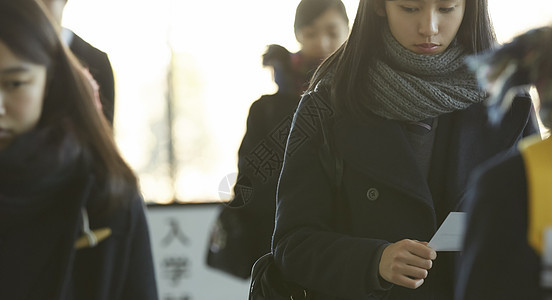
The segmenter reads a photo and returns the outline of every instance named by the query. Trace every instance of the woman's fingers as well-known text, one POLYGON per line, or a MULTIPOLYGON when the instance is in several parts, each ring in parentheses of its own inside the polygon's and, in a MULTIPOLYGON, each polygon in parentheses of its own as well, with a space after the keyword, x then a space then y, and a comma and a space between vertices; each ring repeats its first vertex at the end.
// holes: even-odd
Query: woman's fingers
POLYGON ((405 265, 407 265, 416 268, 426 270, 428 270, 432 268, 433 261, 429 259, 423 259, 417 256, 410 254, 410 257, 408 257, 403 261, 405 265))
POLYGON ((419 279, 424 279, 426 278, 428 274, 428 270, 423 268, 416 267, 407 265, 405 265, 401 273, 406 276, 412 279, 418 280, 419 279))
POLYGON ((400 276, 400 277, 394 284, 408 288, 413 289, 415 289, 419 287, 424 283, 424 279, 412 279, 406 276, 400 276))
POLYGON ((436 255, 437 257, 436 251, 429 247, 429 246, 425 245, 421 242, 414 242, 408 245, 408 247, 409 251, 415 255, 420 257, 424 259, 429 259, 433 260, 436 259, 436 255))
POLYGON ((428 274, 428 270, 432 267, 432 259, 436 259, 436 253, 434 250, 420 242, 409 240, 403 240, 387 246, 382 254, 379 267, 380 275, 382 278, 392 283, 409 288, 417 288, 423 283, 428 274))

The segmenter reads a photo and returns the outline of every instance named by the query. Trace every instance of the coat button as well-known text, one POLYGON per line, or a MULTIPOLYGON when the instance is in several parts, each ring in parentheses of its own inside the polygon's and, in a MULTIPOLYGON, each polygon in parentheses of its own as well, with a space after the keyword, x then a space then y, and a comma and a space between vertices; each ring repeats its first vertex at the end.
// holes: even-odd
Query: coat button
POLYGON ((368 200, 373 201, 377 200, 379 197, 379 191, 375 188, 370 188, 366 193, 368 200))

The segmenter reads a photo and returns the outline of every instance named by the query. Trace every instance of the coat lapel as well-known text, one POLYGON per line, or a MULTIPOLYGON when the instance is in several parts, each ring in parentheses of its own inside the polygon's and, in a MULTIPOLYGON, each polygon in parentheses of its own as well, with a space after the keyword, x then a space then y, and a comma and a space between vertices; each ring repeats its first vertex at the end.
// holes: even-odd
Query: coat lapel
POLYGON ((334 135, 338 152, 349 167, 356 169, 380 182, 403 192, 432 208, 433 203, 430 191, 423 174, 415 160, 412 149, 401 127, 398 122, 375 117, 365 124, 356 122, 351 119, 340 118, 335 121, 334 135))
POLYGON ((483 162, 499 154, 503 156, 516 149, 515 144, 523 135, 531 109, 531 99, 518 97, 514 102, 512 111, 507 113, 500 130, 488 124, 485 104, 475 104, 464 110, 440 116, 432 156, 429 183, 425 178, 416 161, 411 147, 399 123, 373 116, 367 123, 360 123, 348 118, 336 118, 333 135, 336 141, 336 147, 338 152, 349 167, 354 168, 387 185, 407 194, 432 209, 436 210, 439 225, 449 212, 459 210, 461 199, 466 190, 471 171, 483 162), (434 200, 439 204, 437 210, 434 204, 434 200))
POLYGON ((493 127, 487 120, 487 113, 484 104, 475 104, 466 109, 439 118, 445 122, 440 122, 436 139, 440 143, 445 142, 449 145, 435 145, 443 150, 433 152, 437 154, 444 153, 445 157, 433 157, 432 168, 438 167, 441 162, 445 168, 436 174, 444 179, 445 190, 442 194, 446 204, 447 211, 454 211, 459 210, 462 198, 466 191, 470 175, 475 168, 487 160, 498 155, 505 156, 516 150, 517 141, 524 136, 524 130, 528 121, 531 110, 531 102, 529 98, 517 97, 511 109, 506 115, 500 127, 493 127))

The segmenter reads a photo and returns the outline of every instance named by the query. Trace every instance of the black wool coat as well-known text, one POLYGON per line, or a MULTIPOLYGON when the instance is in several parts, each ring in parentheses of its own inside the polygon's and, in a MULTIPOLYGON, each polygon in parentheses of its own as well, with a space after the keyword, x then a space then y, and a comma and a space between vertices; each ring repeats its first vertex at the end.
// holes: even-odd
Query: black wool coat
POLYGON ((229 206, 224 206, 218 215, 219 228, 215 227, 209 247, 207 258, 208 265, 238 277, 249 279, 253 265, 258 258, 270 251, 274 222, 277 183, 283 161, 285 147, 294 112, 300 100, 299 96, 282 93, 278 93, 271 95, 264 95, 253 103, 250 108, 247 120, 247 129, 238 152, 238 179, 234 187, 234 197, 229 206), (217 243, 222 240, 221 246, 217 243), (222 248, 218 251, 212 250, 222 248))
POLYGON ((493 160, 483 166, 474 174, 472 187, 467 194, 464 204, 465 208, 468 213, 468 222, 463 253, 458 263, 459 268, 455 299, 461 300, 466 299, 480 300, 487 299, 544 299, 540 285, 541 260, 539 256, 529 244, 527 232, 528 228, 527 182, 523 160, 519 152, 503 160, 493 160))
POLYGON ((251 105, 247 120, 247 130, 238 151, 238 171, 237 180, 234 186, 234 196, 229 205, 223 207, 213 227, 208 247, 207 265, 242 278, 250 278, 252 267, 256 260, 270 251, 274 222, 277 183, 283 163, 285 148, 294 113, 311 76, 320 62, 318 59, 310 59, 301 53, 291 53, 280 45, 269 45, 263 57, 263 65, 273 67, 275 82, 278 86, 278 92, 271 95, 264 95, 251 105))
POLYGON ((493 156, 513 150, 520 138, 538 131, 532 120, 532 106, 530 98, 518 96, 498 131, 488 125, 484 104, 474 104, 467 109, 440 116, 436 133, 428 181, 418 166, 400 122, 383 119, 374 115, 363 122, 358 122, 349 116, 336 112, 326 91, 321 90, 305 96, 301 101, 294 118, 278 188, 275 232, 273 238, 273 251, 276 263, 286 277, 309 290, 315 299, 453 299, 454 254, 440 252, 423 285, 415 290, 394 286, 387 290, 381 290, 377 273, 382 246, 404 239, 429 241, 449 212, 458 210, 467 186, 468 176, 475 167, 493 156), (342 171, 337 177, 338 185, 333 187, 336 176, 327 172, 328 157, 320 154, 325 142, 333 146, 332 156, 342 163, 342 171))
POLYGON ((90 216, 90 230, 108 227, 112 230, 112 234, 92 248, 75 249, 74 245, 77 238, 82 235, 82 221, 81 208, 94 199, 89 197, 94 189, 94 177, 79 177, 72 181, 63 192, 63 201, 55 207, 34 212, 31 220, 23 221, 0 229, 0 299, 21 300, 25 299, 80 300, 158 300, 156 283, 147 222, 142 198, 138 195, 127 201, 109 216, 99 217, 90 216))

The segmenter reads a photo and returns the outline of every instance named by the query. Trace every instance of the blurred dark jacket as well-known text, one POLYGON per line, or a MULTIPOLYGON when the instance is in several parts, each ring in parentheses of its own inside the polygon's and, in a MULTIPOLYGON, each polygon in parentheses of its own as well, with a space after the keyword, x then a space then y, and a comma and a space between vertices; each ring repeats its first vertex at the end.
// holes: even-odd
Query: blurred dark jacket
POLYGON ((276 189, 281 168, 288 135, 294 113, 302 93, 308 86, 308 82, 320 61, 307 61, 300 52, 292 53, 280 45, 270 45, 263 57, 263 65, 273 68, 275 81, 278 86, 277 94, 264 95, 251 104, 247 120, 247 129, 238 152, 238 175, 234 190, 234 197, 228 206, 223 207, 213 228, 207 258, 207 265, 242 278, 249 278, 253 264, 259 257, 269 252, 274 224, 276 189))
POLYGON ((105 198, 101 194, 99 175, 94 169, 95 162, 80 150, 79 143, 69 136, 60 136, 56 130, 42 129, 19 135, 14 143, 0 152, 0 299, 111 300, 122 299, 157 299, 157 292, 148 226, 144 210, 144 202, 135 187, 125 194, 126 199, 107 212, 99 213, 105 198), (93 247, 76 247, 76 240, 84 234, 85 222, 92 231, 108 227, 112 233, 93 247))
POLYGON ((90 72, 100 87, 100 100, 102 104, 103 113, 110 124, 113 124, 114 118, 115 94, 115 88, 114 77, 112 67, 107 54, 96 48, 82 39, 82 38, 73 33, 73 37, 70 44, 70 49, 81 62, 84 67, 88 68, 90 72))
POLYGON ((528 243, 528 220, 527 181, 523 159, 520 153, 516 153, 504 159, 490 161, 479 169, 474 175, 465 205, 465 209, 468 213, 468 219, 463 254, 458 264, 460 270, 458 276, 455 299, 461 300, 466 299, 482 300, 487 299, 543 299, 543 291, 540 286, 541 258, 528 243))

